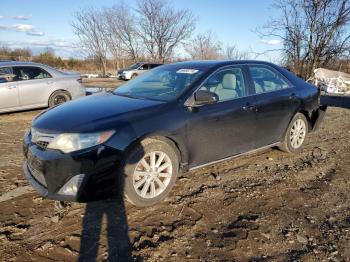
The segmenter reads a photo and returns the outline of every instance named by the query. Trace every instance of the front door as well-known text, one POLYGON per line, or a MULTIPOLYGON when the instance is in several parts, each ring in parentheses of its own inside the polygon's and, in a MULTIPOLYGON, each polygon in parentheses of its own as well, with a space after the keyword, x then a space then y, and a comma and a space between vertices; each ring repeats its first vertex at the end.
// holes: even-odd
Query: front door
POLYGON ((254 141, 255 129, 255 116, 254 97, 248 95, 247 83, 244 76, 243 69, 238 66, 221 69, 210 77, 199 89, 206 90, 216 93, 220 100, 215 104, 209 104, 198 107, 188 111, 189 117, 187 128, 189 151, 189 163, 190 167, 201 165, 254 149, 255 145, 254 141))
POLYGON ((54 83, 52 80, 52 76, 46 71, 40 67, 28 66, 23 66, 21 67, 14 67, 13 71, 16 76, 17 84, 19 95, 19 102, 21 106, 41 106, 47 104, 48 91, 54 83))

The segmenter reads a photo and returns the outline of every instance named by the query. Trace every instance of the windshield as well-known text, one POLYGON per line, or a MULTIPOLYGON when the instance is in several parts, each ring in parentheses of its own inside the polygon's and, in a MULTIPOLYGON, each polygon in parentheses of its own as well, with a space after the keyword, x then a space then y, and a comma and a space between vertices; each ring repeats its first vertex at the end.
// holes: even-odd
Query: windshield
POLYGON ((134 97, 135 98, 151 99, 155 100, 168 101, 175 99, 181 95, 184 90, 193 83, 203 74, 203 70, 181 68, 169 66, 163 67, 163 66, 152 70, 145 74, 141 75, 116 89, 114 93, 118 95, 134 97))
POLYGON ((128 66, 128 69, 133 70, 138 68, 138 66, 139 68, 141 64, 139 63, 134 63, 136 64, 132 64, 129 68, 128 66))

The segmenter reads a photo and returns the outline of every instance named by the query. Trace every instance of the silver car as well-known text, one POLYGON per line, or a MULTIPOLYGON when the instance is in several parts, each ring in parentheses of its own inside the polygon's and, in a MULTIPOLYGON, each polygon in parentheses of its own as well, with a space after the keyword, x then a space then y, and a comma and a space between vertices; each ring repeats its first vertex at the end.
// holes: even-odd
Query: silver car
POLYGON ((125 80, 129 80, 134 78, 141 74, 142 74, 152 69, 161 65, 163 64, 155 63, 149 63, 139 62, 141 63, 136 63, 132 65, 126 69, 122 69, 117 72, 117 78, 120 79, 125 80))
POLYGON ((81 82, 80 74, 62 72, 46 65, 28 62, 6 61, 0 61, 0 113, 14 111, 45 107, 52 107, 73 99, 85 96, 85 90, 81 82))

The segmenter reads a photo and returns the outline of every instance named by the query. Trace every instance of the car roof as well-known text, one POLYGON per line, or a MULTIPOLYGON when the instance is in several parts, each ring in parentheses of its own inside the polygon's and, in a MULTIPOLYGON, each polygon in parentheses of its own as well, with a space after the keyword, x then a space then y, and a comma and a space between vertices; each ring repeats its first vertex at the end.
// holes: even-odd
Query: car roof
POLYGON ((45 65, 38 63, 31 62, 17 61, 4 60, 0 60, 0 67, 4 67, 17 66, 43 66, 47 67, 45 65))
POLYGON ((257 64, 268 65, 276 67, 276 65, 269 62, 256 60, 196 60, 192 61, 189 61, 179 62, 171 64, 169 65, 188 67, 195 67, 208 69, 213 68, 229 65, 233 65, 238 64, 242 65, 247 64, 257 64))

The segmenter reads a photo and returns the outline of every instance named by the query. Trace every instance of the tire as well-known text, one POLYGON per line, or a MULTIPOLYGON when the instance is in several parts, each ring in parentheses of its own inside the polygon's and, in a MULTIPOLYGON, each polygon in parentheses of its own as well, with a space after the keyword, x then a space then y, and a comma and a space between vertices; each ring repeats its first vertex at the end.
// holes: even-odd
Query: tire
POLYGON ((288 127, 283 141, 279 148, 283 151, 290 153, 295 153, 299 151, 302 147, 302 146, 305 141, 308 131, 308 121, 304 115, 300 113, 297 113, 293 118, 288 127), (292 137, 294 132, 297 132, 296 136, 292 137))
POLYGON ((71 98, 70 94, 66 91, 59 90, 54 92, 53 92, 50 97, 48 103, 50 108, 56 106, 57 106, 63 103, 67 102, 71 100, 71 98))
POLYGON ((138 75, 137 74, 133 74, 130 79, 133 79, 137 77, 138 75))
POLYGON ((140 207, 150 206, 159 202, 166 197, 174 186, 179 170, 179 158, 174 148, 167 143, 156 139, 146 139, 134 147, 127 155, 121 166, 119 184, 119 190, 124 190, 124 195, 129 202, 134 205, 140 207), (150 168, 152 167, 152 161, 151 156, 155 153, 153 163, 155 163, 153 171, 147 172, 145 165, 143 161, 146 161, 150 168), (164 168, 165 164, 170 166, 159 172, 155 169, 164 168), (161 185, 158 180, 160 180, 164 188, 161 185), (159 159, 163 156, 163 160, 159 159), (158 160, 161 162, 158 164, 158 160))

